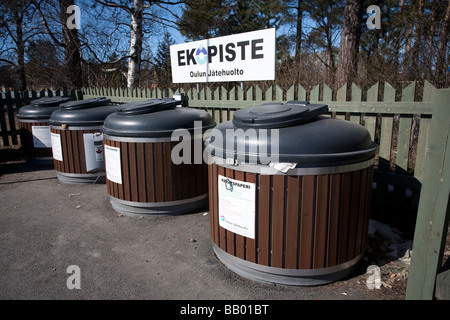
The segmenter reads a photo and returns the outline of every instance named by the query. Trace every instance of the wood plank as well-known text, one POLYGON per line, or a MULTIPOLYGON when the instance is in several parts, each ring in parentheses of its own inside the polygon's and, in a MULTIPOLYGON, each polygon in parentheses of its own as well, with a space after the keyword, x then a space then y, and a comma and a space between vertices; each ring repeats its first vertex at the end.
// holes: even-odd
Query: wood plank
POLYGON ((316 85, 310 92, 310 99, 309 99, 311 103, 317 103, 319 100, 320 85, 316 85))
POLYGON ((293 84, 286 92, 286 101, 295 100, 295 96, 294 95, 295 91, 295 87, 293 84))
POLYGON ((365 244, 363 241, 364 237, 364 233, 367 233, 367 229, 365 229, 366 221, 370 215, 370 211, 368 211, 367 204, 369 196, 368 193, 371 189, 371 182, 370 185, 370 189, 368 186, 369 179, 368 175, 370 171, 370 167, 361 170, 361 177, 360 190, 359 197, 360 195, 357 221, 357 232, 355 248, 355 256, 359 254, 364 250, 365 244))
POLYGON ((259 207, 258 244, 258 264, 269 266, 269 261, 270 239, 269 237, 270 227, 269 223, 270 219, 269 215, 270 207, 270 175, 259 175, 259 207))
POLYGON ((323 101, 326 102, 332 101, 332 90, 328 85, 324 84, 323 87, 323 101))
POLYGON ((68 173, 72 173, 73 171, 73 157, 72 146, 73 148, 72 141, 70 131, 71 130, 64 130, 64 145, 62 146, 66 151, 67 157, 63 158, 65 165, 65 172, 68 173))
POLYGON ((300 226, 300 241, 299 264, 300 269, 312 269, 312 252, 314 208, 314 198, 315 176, 303 176, 302 183, 301 217, 300 226))
MULTIPOLYGON (((219 247, 223 250, 227 252, 227 234, 226 232, 227 230, 220 226, 219 227, 219 247)), ((222 176, 226 176, 225 172, 225 168, 220 166, 217 166, 217 174, 222 176)), ((220 211, 218 210, 218 213, 220 217, 220 211)), ((218 207, 217 209, 219 209, 219 205, 218 207)))
POLYGON ((329 177, 328 175, 318 175, 317 179, 315 207, 314 239, 313 264, 313 268, 322 268, 326 267, 327 233, 328 207, 328 193, 329 187, 328 183, 329 177))
POLYGON ((173 185, 172 179, 173 175, 172 169, 171 152, 171 144, 168 142, 164 143, 163 142, 164 158, 164 175, 165 201, 172 201, 173 199, 172 195, 173 185))
MULTIPOLYGON (((243 259, 245 259, 245 237, 241 235, 237 234, 236 233, 235 238, 236 257, 243 259)), ((237 180, 241 181, 245 181, 245 173, 241 171, 235 170, 234 173, 234 178, 237 180)))
POLYGON ((303 86, 299 84, 298 87, 297 91, 299 92, 297 94, 298 98, 296 98, 300 101, 306 101, 306 96, 307 92, 303 86))
POLYGON ((285 176, 281 175, 273 175, 273 188, 272 215, 272 257, 271 266, 281 268, 283 267, 283 257, 284 225, 284 215, 285 207, 284 209, 285 191, 285 176))
POLYGON ((154 164, 154 160, 153 143, 145 143, 145 153, 146 175, 147 184, 146 188, 147 194, 146 198, 148 202, 154 202, 156 201, 155 192, 155 179, 154 164))
POLYGON ((422 114, 420 121, 418 138, 415 164, 414 173, 414 177, 421 181, 423 180, 424 175, 425 161, 428 148, 430 128, 432 119, 423 115, 422 114))
MULTIPOLYGON (((115 197, 120 199, 120 192, 122 185, 117 183, 112 182, 112 191, 115 197)), ((116 141, 112 141, 112 146, 120 148, 120 142, 116 141)), ((122 172, 122 169, 121 170, 122 172)))
POLYGON ((213 168, 214 164, 210 164, 209 166, 208 164, 208 188, 209 197, 208 199, 209 203, 209 207, 210 229, 210 235, 213 242, 217 244, 217 241, 215 231, 215 225, 218 224, 217 216, 218 212, 214 210, 214 206, 216 201, 218 191, 216 186, 214 177, 213 176, 213 168))
POLYGON ((384 159, 389 163, 391 156, 391 149, 393 122, 393 116, 383 114, 381 124, 380 142, 379 151, 379 156, 384 159))
MULTIPOLYGON (((252 262, 256 263, 257 261, 256 256, 256 247, 257 249, 256 240, 257 226, 257 222, 255 221, 255 239, 247 238, 246 239, 246 260, 252 262)), ((256 185, 257 179, 257 175, 254 173, 250 173, 246 172, 246 181, 251 183, 255 183, 256 185)), ((255 202, 256 200, 255 209, 255 220, 259 220, 258 219, 258 190, 256 190, 256 197, 255 202)))
POLYGON ((326 266, 329 267, 333 266, 337 264, 338 250, 339 228, 340 206, 340 190, 341 180, 340 182, 341 174, 332 174, 330 177, 329 207, 328 223, 329 227, 328 229, 327 248, 327 261, 326 266))
POLYGON ((122 179, 124 191, 124 200, 131 201, 131 195, 130 178, 129 159, 128 155, 129 151, 128 152, 128 147, 129 143, 124 142, 122 143, 121 144, 121 161, 123 170, 122 171, 122 179))
POLYGON ((298 262, 298 240, 299 218, 299 199, 300 195, 299 190, 301 177, 297 176, 288 176, 287 188, 288 186, 286 205, 287 203, 286 214, 286 247, 285 268, 292 269, 297 269, 298 267, 297 260, 298 262))
POLYGON ((408 167, 408 161, 410 150, 411 133, 412 123, 413 118, 412 115, 401 115, 399 119, 398 140, 397 147, 396 160, 395 165, 396 163, 396 171, 401 174, 407 171, 408 167))
POLYGON ((218 176, 219 172, 218 170, 218 166, 214 164, 213 166, 212 164, 212 174, 213 178, 212 180, 213 186, 213 190, 215 190, 214 195, 213 207, 212 208, 213 212, 215 213, 211 219, 214 218, 213 224, 214 226, 214 241, 218 246, 220 245, 220 241, 219 236, 220 236, 219 229, 219 213, 220 215, 218 208, 218 176))
POLYGON ((130 142, 129 144, 128 142, 129 158, 130 182, 131 196, 131 201, 138 202, 139 200, 139 196, 138 191, 139 187, 138 182, 137 161, 136 150, 136 143, 130 142))
MULTIPOLYGON (((155 186, 156 198, 156 202, 163 202, 164 200, 164 179, 163 160, 163 156, 162 143, 154 143, 154 151, 155 175, 155 186)), ((189 199, 189 196, 185 197, 189 199)), ((187 180, 190 182, 190 179, 187 180)), ((189 192, 187 189, 187 193, 189 192)))
POLYGON ((351 193, 351 178, 352 180, 351 172, 341 173, 341 180, 340 215, 339 223, 338 256, 338 264, 344 263, 348 261, 347 257, 348 243, 349 221, 349 216, 351 193))
POLYGON ((379 84, 377 81, 372 87, 368 89, 367 94, 366 101, 369 101, 374 102, 378 101, 378 94, 379 88, 379 84))
POLYGON ((347 255, 347 259, 350 260, 356 257, 355 250, 357 240, 358 236, 358 230, 357 228, 359 216, 359 207, 361 184, 361 170, 352 171, 351 194, 349 213, 349 225, 348 234, 347 255))
MULTIPOLYGON (((232 255, 236 255, 236 234, 226 229, 227 252, 232 255)), ((226 177, 233 179, 235 179, 234 172, 235 174, 234 170, 227 168, 226 167, 225 172, 226 177)))
POLYGON ((406 294, 406 299, 433 299, 437 272, 442 264, 442 255, 445 242, 444 240, 448 230, 448 218, 450 214, 450 179, 447 179, 450 175, 450 110, 447 105, 450 100, 450 89, 441 89, 436 92, 434 111, 431 127, 423 180, 413 242, 413 252, 408 279, 406 294))
POLYGON ((147 188, 148 182, 146 178, 145 163, 145 148, 144 143, 136 143, 137 165, 137 169, 138 191, 139 202, 147 202, 147 188))
POLYGON ((79 156, 78 161, 79 159, 80 172, 83 173, 87 173, 86 160, 86 158, 84 146, 84 142, 83 135, 84 131, 80 130, 77 130, 77 140, 83 142, 78 145, 78 150, 79 156))

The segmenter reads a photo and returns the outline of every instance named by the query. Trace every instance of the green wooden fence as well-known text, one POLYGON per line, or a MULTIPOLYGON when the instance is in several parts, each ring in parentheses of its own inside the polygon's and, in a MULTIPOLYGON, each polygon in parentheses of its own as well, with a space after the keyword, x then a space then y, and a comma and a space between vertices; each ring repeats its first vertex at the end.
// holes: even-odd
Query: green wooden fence
POLYGON ((395 179, 396 184, 407 186, 414 189, 418 189, 423 178, 424 162, 433 107, 432 103, 436 90, 429 82, 425 81, 419 93, 417 82, 412 82, 398 93, 389 83, 382 84, 377 83, 365 92, 353 84, 351 90, 351 100, 346 102, 346 85, 336 92, 336 99, 332 99, 334 92, 326 85, 318 85, 308 91, 301 86, 294 86, 285 91, 277 86, 263 90, 257 86, 252 86, 246 90, 242 90, 238 85, 227 91, 222 86, 212 90, 207 86, 199 90, 193 88, 187 91, 180 89, 175 91, 171 90, 149 89, 131 91, 126 89, 90 88, 82 88, 84 98, 100 96, 105 96, 118 103, 124 103, 153 98, 171 97, 175 94, 183 94, 187 99, 190 107, 207 110, 218 123, 232 119, 233 112, 238 109, 257 105, 271 101, 284 102, 290 100, 306 100, 312 102, 326 103, 329 107, 329 115, 335 117, 359 123, 367 128, 372 137, 379 146, 379 151, 376 158, 376 163, 379 167, 378 173, 382 181, 395 179), (415 101, 417 95, 422 96, 421 101, 415 101))
POLYGON ((15 114, 19 108, 40 96, 49 96, 58 95, 69 96, 73 99, 84 99, 101 96, 109 98, 115 103, 124 103, 154 98, 171 97, 175 94, 182 94, 190 107, 207 110, 218 123, 231 119, 234 111, 244 107, 254 106, 271 101, 284 102, 291 100, 305 100, 314 103, 323 103, 329 105, 329 116, 345 119, 365 126, 379 147, 376 157, 376 180, 383 181, 421 191, 414 241, 411 268, 406 295, 407 299, 433 299, 436 279, 450 279, 450 274, 439 277, 443 251, 447 231, 449 214, 450 162, 450 89, 437 89, 426 81, 422 84, 413 81, 401 90, 395 90, 389 83, 377 83, 367 90, 362 90, 353 83, 351 87, 351 95, 347 98, 347 85, 334 92, 326 85, 318 85, 308 90, 298 84, 284 91, 279 86, 262 89, 258 86, 251 86, 245 89, 235 85, 230 91, 220 86, 211 89, 204 85, 200 91, 195 87, 188 90, 134 89, 84 88, 80 90, 60 91, 45 90, 40 92, 7 92, 0 95, 0 146, 20 145, 15 114))

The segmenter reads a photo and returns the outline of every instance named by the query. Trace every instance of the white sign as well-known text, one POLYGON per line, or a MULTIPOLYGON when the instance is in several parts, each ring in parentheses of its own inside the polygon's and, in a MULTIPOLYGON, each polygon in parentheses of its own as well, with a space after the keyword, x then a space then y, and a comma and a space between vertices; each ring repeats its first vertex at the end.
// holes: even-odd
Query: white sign
POLYGON ((61 161, 63 161, 63 156, 61 142, 60 134, 52 133, 51 134, 51 141, 53 158, 56 160, 61 161))
POLYGON ((219 225, 224 228, 234 233, 250 238, 255 239, 255 183, 252 183, 236 180, 219 175, 218 180, 219 210, 219 225))
POLYGON ((118 184, 122 184, 121 167, 120 148, 106 145, 104 150, 105 154, 105 163, 106 175, 107 179, 118 184))
POLYGON ((86 165, 87 172, 96 171, 103 171, 105 166, 104 167, 103 146, 103 133, 84 133, 83 136, 84 140, 84 144, 86 165))
POLYGON ((35 149, 36 148, 51 148, 52 145, 51 142, 50 126, 32 126, 33 144, 35 149))
POLYGON ((275 80, 275 28, 250 32, 227 36, 174 45, 170 47, 172 74, 172 83, 224 82, 229 81, 240 81, 275 80))

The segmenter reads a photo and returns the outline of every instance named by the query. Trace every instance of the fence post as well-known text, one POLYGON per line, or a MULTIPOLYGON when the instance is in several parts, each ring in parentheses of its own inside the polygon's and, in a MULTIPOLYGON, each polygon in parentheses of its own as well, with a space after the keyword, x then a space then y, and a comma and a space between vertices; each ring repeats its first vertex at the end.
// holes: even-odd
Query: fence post
POLYGON ((437 90, 434 103, 428 147, 426 151, 426 156, 424 172, 413 243, 411 263, 406 292, 406 299, 411 300, 424 299, 428 300, 433 299, 436 279, 437 274, 442 264, 442 257, 447 231, 450 212, 449 202, 450 182, 450 109, 448 105, 450 100, 450 89, 437 90))

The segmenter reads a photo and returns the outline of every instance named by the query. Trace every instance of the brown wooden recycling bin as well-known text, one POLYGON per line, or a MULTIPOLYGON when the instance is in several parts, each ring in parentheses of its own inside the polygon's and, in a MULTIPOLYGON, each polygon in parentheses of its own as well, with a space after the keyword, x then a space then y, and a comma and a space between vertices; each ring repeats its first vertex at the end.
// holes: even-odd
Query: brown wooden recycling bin
POLYGON ((89 99, 69 102, 60 105, 59 109, 53 112, 50 121, 51 126, 52 148, 55 169, 57 173, 58 178, 61 182, 74 184, 83 183, 104 182, 105 170, 104 172, 103 138, 102 134, 99 129, 105 118, 116 110, 117 106, 110 104, 110 100, 103 97, 89 99))
POLYGON ((49 119, 53 111, 57 110, 60 104, 69 101, 70 97, 61 97, 45 97, 31 101, 31 104, 20 108, 17 115, 19 122, 21 142, 24 154, 26 157, 28 162, 38 165, 53 165, 53 164, 50 129, 49 119))
POLYGON ((215 125, 208 113, 203 111, 181 107, 175 107, 182 102, 171 99, 152 99, 145 101, 126 104, 106 118, 102 129, 104 136, 107 191, 110 196, 110 202, 115 210, 126 215, 137 216, 156 216, 185 214, 201 208, 206 208, 208 203, 207 166, 203 161, 202 156, 196 157, 194 151, 196 147, 200 146, 200 155, 203 150, 203 132, 215 125), (192 151, 190 157, 184 158, 182 162, 173 161, 171 152, 175 150, 179 155, 179 140, 171 136, 176 129, 184 130, 186 151, 192 151))
POLYGON ((254 280, 291 285, 318 285, 328 283, 344 277, 353 271, 366 249, 372 187, 373 161, 376 147, 365 127, 345 121, 318 115, 327 111, 327 106, 292 101, 285 104, 272 104, 251 108, 242 109, 234 113, 233 120, 218 125, 211 133, 211 139, 219 135, 223 138, 207 142, 207 151, 211 155, 209 167, 210 230, 214 250, 219 259, 230 269, 243 276, 254 280))

